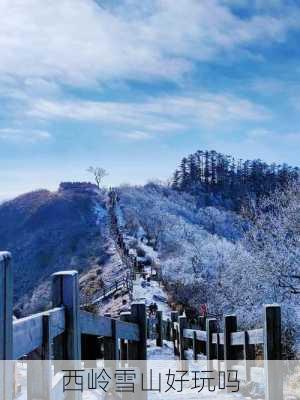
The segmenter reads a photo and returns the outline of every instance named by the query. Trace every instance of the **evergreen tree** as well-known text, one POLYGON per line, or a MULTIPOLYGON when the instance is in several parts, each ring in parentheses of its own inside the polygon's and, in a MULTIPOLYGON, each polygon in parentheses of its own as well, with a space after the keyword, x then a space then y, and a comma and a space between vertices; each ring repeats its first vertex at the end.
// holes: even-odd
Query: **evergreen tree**
MULTIPOLYGON (((174 172, 172 188, 179 190, 183 190, 195 194, 215 193, 222 198, 231 200, 235 208, 240 208, 244 203, 248 203, 252 199, 257 200, 268 195, 278 189, 282 189, 288 186, 293 181, 299 180, 299 168, 292 168, 286 164, 280 165, 272 164, 270 165, 258 159, 252 161, 248 160, 244 161, 240 159, 236 160, 231 156, 222 154, 215 151, 204 151, 200 150, 182 159, 180 167, 174 172)), ((208 200, 212 196, 206 196, 208 200)))

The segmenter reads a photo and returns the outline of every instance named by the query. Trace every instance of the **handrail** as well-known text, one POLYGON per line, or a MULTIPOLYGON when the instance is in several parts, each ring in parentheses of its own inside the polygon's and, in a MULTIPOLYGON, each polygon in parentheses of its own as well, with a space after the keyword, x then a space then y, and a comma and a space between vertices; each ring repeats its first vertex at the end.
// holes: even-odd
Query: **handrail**
POLYGON ((51 336, 51 340, 63 333, 65 329, 65 316, 64 307, 59 308, 55 308, 45 312, 43 312, 13 321, 13 355, 14 359, 18 359, 25 355, 30 353, 41 346, 43 343, 43 316, 50 316, 51 336))
POLYGON ((119 290, 125 287, 129 288, 129 283, 131 282, 127 279, 123 277, 122 279, 116 280, 114 284, 106 285, 103 286, 100 291, 102 294, 95 299, 87 303, 83 304, 81 304, 81 308, 87 307, 91 305, 95 305, 99 303, 103 300, 117 292, 119 290))
POLYGON ((89 312, 84 311, 80 311, 80 325, 81 333, 83 334, 99 336, 104 336, 108 337, 112 336, 112 333, 111 318, 100 316, 97 315, 89 312))
POLYGON ((194 335, 194 331, 195 332, 197 341, 201 341, 206 342, 207 340, 207 332, 205 331, 193 329, 184 329, 183 332, 184 339, 185 338, 193 339, 194 335))

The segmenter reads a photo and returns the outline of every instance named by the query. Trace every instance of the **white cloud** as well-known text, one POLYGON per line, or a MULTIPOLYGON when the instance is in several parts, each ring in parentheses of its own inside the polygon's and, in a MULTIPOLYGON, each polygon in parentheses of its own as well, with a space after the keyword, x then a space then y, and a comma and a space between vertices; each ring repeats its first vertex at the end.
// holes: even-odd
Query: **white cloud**
POLYGON ((12 128, 1 128, 0 131, 0 141, 10 142, 17 143, 34 143, 44 141, 48 141, 51 137, 50 133, 46 132, 47 131, 35 130, 30 130, 24 129, 24 130, 12 128))
POLYGON ((1 0, 0 5, 1 24, 0 29, 0 74, 35 81, 56 81, 60 83, 75 85, 92 85, 109 81, 129 79, 139 80, 162 79, 178 80, 186 73, 192 70, 195 61, 211 60, 225 55, 233 57, 233 51, 240 49, 245 45, 256 43, 270 43, 284 40, 286 33, 291 29, 299 28, 299 10, 282 9, 280 16, 268 15, 254 15, 250 18, 242 20, 235 14, 220 0, 184 0, 180 1, 168 0, 123 0, 119 6, 109 4, 108 8, 100 7, 92 0, 1 0))
POLYGON ((100 124, 102 128, 108 128, 112 131, 117 128, 118 132, 123 132, 123 136, 134 139, 147 139, 152 135, 185 132, 194 128, 214 129, 218 127, 230 126, 231 128, 243 122, 264 121, 272 116, 267 109, 248 100, 231 95, 204 93, 200 94, 191 94, 184 96, 167 96, 155 98, 149 98, 140 102, 70 101, 58 101, 43 99, 32 101, 27 111, 27 117, 42 120, 69 120, 86 122, 88 121, 100 124))
POLYGON ((151 134, 147 133, 149 132, 139 131, 135 131, 131 132, 125 133, 125 137, 130 140, 135 141, 147 140, 152 138, 151 134))

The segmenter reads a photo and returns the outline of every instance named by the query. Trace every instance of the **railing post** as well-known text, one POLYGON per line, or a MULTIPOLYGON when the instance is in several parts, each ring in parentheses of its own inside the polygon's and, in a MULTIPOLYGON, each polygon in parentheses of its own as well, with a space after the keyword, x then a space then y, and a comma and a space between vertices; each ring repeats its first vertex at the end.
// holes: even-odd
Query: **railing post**
POLYGON ((232 333, 237 331, 237 317, 234 315, 226 315, 224 319, 224 358, 225 362, 228 360, 234 360, 235 354, 234 348, 231 345, 231 335, 232 333))
POLYGON ((133 303, 131 307, 132 318, 132 322, 137 323, 139 326, 140 336, 140 340, 138 343, 138 360, 146 360, 147 358, 147 322, 146 307, 145 303, 141 303, 139 302, 137 303, 133 303))
POLYGON ((12 360, 13 358, 12 329, 13 325, 13 281, 12 274, 11 255, 7 252, 0 252, 0 364, 0 400, 11 400, 13 396, 13 364, 2 360, 12 360))
POLYGON ((13 356, 12 349, 12 334, 13 312, 13 283, 12 274, 11 257, 10 253, 6 252, 0 252, 0 360, 12 360, 13 356))
POLYGON ((176 339, 177 339, 175 323, 178 321, 178 312, 176 311, 171 311, 171 321, 172 325, 171 331, 171 335, 174 347, 174 355, 178 355, 177 349, 176 346, 176 339))
POLYGON ((156 312, 157 326, 157 333, 156 346, 158 347, 162 347, 163 343, 163 334, 162 317, 162 311, 158 311, 156 312))
POLYGON ((96 368, 97 364, 96 362, 97 358, 99 342, 97 336, 83 334, 82 336, 81 334, 81 345, 82 359, 84 360, 84 364, 85 368, 96 368))
POLYGON ((179 316, 178 320, 179 326, 179 352, 180 360, 184 360, 185 358, 184 349, 185 351, 185 341, 184 339, 183 332, 186 326, 186 317, 182 316, 179 316))
POLYGON ((169 318, 168 318, 166 322, 166 340, 169 341, 171 340, 171 322, 169 318))
POLYGON ((109 361, 114 360, 118 360, 119 358, 118 343, 118 339, 116 335, 116 328, 117 328, 116 324, 116 320, 111 318, 111 314, 110 313, 106 313, 103 315, 107 318, 110 318, 111 327, 112 335, 111 337, 104 337, 104 360, 109 361))
MULTIPOLYGON (((53 344, 54 359, 57 360, 65 360, 61 363, 58 361, 54 362, 56 372, 63 370, 73 370, 80 369, 81 365, 79 360, 81 360, 81 337, 79 315, 79 296, 78 273, 77 271, 65 271, 52 274, 52 299, 53 307, 57 307, 64 306, 65 310, 65 333, 54 339, 53 344)), ((81 392, 72 390, 68 392, 67 400, 77 400, 81 399, 81 392)))
POLYGON ((43 315, 43 345, 28 355, 27 374, 27 400, 37 399, 50 400, 52 397, 52 383, 51 360, 51 320, 50 313, 43 315))
MULTIPOLYGON (((128 349, 129 345, 127 340, 127 342, 123 339, 121 339, 120 342, 120 359, 123 360, 128 360, 129 358, 128 353, 128 349)), ((131 313, 129 312, 122 312, 120 315, 120 319, 121 321, 130 322, 131 320, 131 313)))
POLYGON ((198 325, 200 330, 204 330, 206 329, 205 322, 205 317, 201 316, 199 316, 197 320, 198 320, 198 325))
POLYGON ((266 389, 265 398, 267 400, 283 400, 283 381, 281 367, 281 361, 282 356, 281 351, 281 309, 279 305, 266 305, 264 311, 264 345, 265 375, 265 391, 266 389))
POLYGON ((214 346, 212 342, 212 335, 217 332, 217 320, 215 319, 208 319, 206 320, 206 324, 207 340, 206 345, 207 363, 207 367, 208 371, 213 370, 213 360, 216 356, 216 354, 214 346))
MULTIPOLYGON (((136 360, 144 360, 139 363, 140 370, 142 375, 142 381, 147 382, 147 321, 146 306, 144 302, 138 302, 132 304, 131 309, 131 321, 139 325, 140 340, 137 343, 136 349, 137 351, 137 356, 136 360)), ((141 390, 141 386, 136 390, 138 390, 140 400, 147 400, 147 392, 141 390)))
POLYGON ((224 363, 226 375, 226 386, 229 378, 229 376, 228 372, 231 368, 232 364, 232 360, 236 359, 235 358, 235 350, 233 346, 231 344, 231 335, 232 333, 237 331, 237 317, 234 315, 226 315, 224 318, 224 363))
POLYGON ((255 360, 255 349, 254 345, 250 345, 249 342, 249 335, 247 331, 245 331, 244 334, 243 353, 244 362, 245 370, 245 378, 246 382, 250 382, 251 378, 251 367, 253 364, 253 360, 255 360))
POLYGON ((195 329, 193 332, 192 347, 193 351, 193 360, 197 360, 197 333, 195 329))

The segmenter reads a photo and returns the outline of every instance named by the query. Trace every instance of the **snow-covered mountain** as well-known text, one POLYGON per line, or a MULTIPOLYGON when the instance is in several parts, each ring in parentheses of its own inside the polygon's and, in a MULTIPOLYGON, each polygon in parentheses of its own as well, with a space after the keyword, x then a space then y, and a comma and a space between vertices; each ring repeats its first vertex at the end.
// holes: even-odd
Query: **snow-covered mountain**
POLYGON ((119 223, 128 234, 138 240, 144 236, 146 241, 152 245, 157 252, 162 276, 169 293, 177 303, 181 303, 190 315, 199 312, 201 305, 205 304, 210 314, 220 318, 227 313, 237 313, 240 325, 248 328, 261 325, 263 305, 277 302, 282 304, 284 324, 293 330, 294 322, 292 308, 300 302, 299 289, 300 242, 299 219, 300 195, 298 183, 284 190, 276 191, 243 213, 233 212, 223 207, 199 206, 199 197, 161 185, 149 184, 142 187, 123 186, 117 190, 120 198, 118 212, 119 223))
POLYGON ((0 248, 11 251, 13 258, 15 303, 19 305, 19 312, 24 313, 43 307, 48 296, 44 296, 49 286, 49 277, 54 271, 69 269, 77 269, 82 272, 101 264, 106 260, 107 240, 107 233, 104 220, 101 230, 96 222, 100 215, 95 212, 95 203, 105 211, 105 195, 95 191, 95 185, 86 185, 70 184, 61 186, 57 192, 52 192, 41 190, 25 194, 5 203, 0 206, 0 248))
MULTIPOLYGON (((283 307, 284 325, 293 333, 293 308, 300 303, 298 282, 300 255, 299 187, 298 183, 275 192, 242 212, 233 210, 225 204, 205 205, 199 197, 201 193, 188 193, 160 184, 150 183, 144 186, 122 186, 116 189, 118 196, 116 211, 119 226, 139 256, 143 257, 147 243, 147 254, 158 266, 169 295, 177 304, 181 304, 192 317, 205 304, 210 314, 220 318, 226 313, 236 313, 239 318, 239 326, 250 328, 261 324, 263 304, 279 302, 283 307)), ((80 283, 82 296, 94 296, 103 283, 112 281, 124 273, 124 266, 117 251, 109 229, 109 219, 106 207, 108 197, 106 192, 97 190, 94 185, 65 183, 54 193, 43 190, 21 196, 0 206, 0 249, 12 251, 14 257, 15 287, 15 302, 22 315, 45 307, 44 298, 48 298, 49 278, 54 271, 65 269, 77 269, 81 272, 80 283)))

